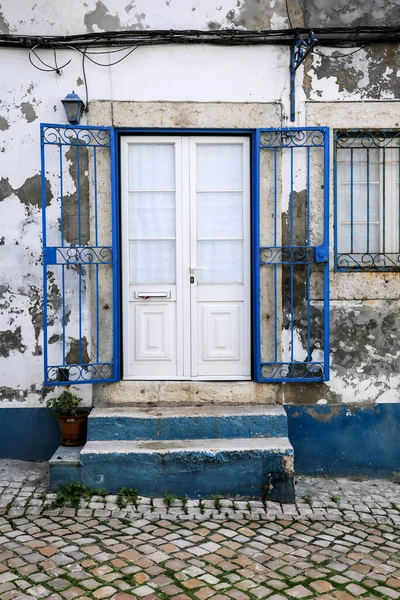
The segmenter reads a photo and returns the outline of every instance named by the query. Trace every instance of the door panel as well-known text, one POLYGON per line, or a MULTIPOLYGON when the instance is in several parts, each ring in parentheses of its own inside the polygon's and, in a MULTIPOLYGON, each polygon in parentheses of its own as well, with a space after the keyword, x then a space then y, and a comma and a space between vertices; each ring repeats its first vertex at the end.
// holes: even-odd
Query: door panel
MULTIPOLYGON (((216 304, 208 303, 199 303, 199 332, 204 333, 198 337, 199 345, 199 362, 204 363, 208 361, 225 360, 240 362, 242 355, 242 344, 240 343, 242 336, 242 314, 243 312, 241 303, 222 303, 220 302, 216 304)), ((207 365, 203 364, 203 369, 207 369, 207 365)), ((235 365, 237 370, 239 365, 235 365)))
POLYGON ((191 247, 192 265, 198 268, 194 275, 195 283, 191 286, 192 332, 192 377, 225 377, 250 378, 250 222, 249 142, 247 138, 214 137, 208 138, 192 137, 190 150, 191 170, 191 247))
POLYGON ((248 139, 244 137, 137 136, 125 138, 122 143, 122 214, 128 217, 125 222, 123 217, 124 313, 127 317, 124 328, 124 377, 134 379, 250 379, 250 164, 248 139))
POLYGON ((133 313, 131 321, 134 325, 134 329, 132 332, 132 341, 134 345, 134 362, 140 364, 142 369, 150 375, 154 372, 155 367, 154 362, 162 361, 169 364, 157 365, 156 369, 160 368, 164 371, 169 370, 176 360, 174 338, 174 333, 176 326, 176 322, 175 303, 170 302, 160 303, 162 302, 148 303, 134 302, 130 304, 133 313))
POLYGON ((140 137, 123 137, 121 145, 121 179, 123 279, 125 283, 123 290, 124 321, 123 328, 124 350, 124 378, 180 377, 183 373, 183 333, 181 320, 177 320, 176 315, 182 313, 181 274, 182 241, 181 236, 181 137, 140 137))

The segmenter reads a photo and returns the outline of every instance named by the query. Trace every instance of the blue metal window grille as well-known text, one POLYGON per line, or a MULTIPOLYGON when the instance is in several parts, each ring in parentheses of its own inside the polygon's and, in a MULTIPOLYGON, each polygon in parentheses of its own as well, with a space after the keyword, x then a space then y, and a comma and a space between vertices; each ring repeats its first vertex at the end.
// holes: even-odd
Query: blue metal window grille
POLYGON ((335 271, 396 271, 400 269, 400 231, 399 218, 400 196, 400 132, 391 130, 340 130, 334 132, 335 221, 335 271))
POLYGON ((119 313, 118 218, 116 196, 116 158, 113 128, 41 124, 42 206, 44 294, 44 345, 45 385, 59 385, 112 382, 119 379, 119 313))
POLYGON ((255 379, 261 382, 298 382, 325 381, 329 379, 329 268, 328 264, 329 230, 329 129, 324 127, 258 130, 254 140, 254 153, 253 258, 254 335, 255 379))

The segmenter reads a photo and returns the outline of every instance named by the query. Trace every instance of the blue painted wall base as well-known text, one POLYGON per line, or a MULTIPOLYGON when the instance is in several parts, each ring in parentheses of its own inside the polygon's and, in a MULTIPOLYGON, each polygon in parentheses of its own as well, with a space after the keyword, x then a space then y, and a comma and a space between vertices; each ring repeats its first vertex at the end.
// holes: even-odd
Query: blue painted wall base
POLYGON ((58 423, 51 410, 46 408, 0 408, 0 458, 36 461, 47 461, 51 456, 59 445, 61 437, 58 423))
POLYGON ((312 406, 285 405, 288 418, 289 438, 294 448, 295 466, 295 474, 342 476, 353 475, 361 475, 380 478, 392 478, 394 474, 400 472, 400 404, 386 403, 367 407, 360 405, 334 405, 312 406))
MULTIPOLYGON (((51 409, 43 408, 0 408, 0 458, 33 461, 48 461, 59 445, 61 438, 58 422, 51 409)), ((90 410, 90 407, 83 407, 90 410)))
MULTIPOLYGON (((284 407, 288 416, 289 438, 294 448, 296 474, 343 476, 350 475, 360 475, 391 478, 395 472, 400 472, 400 404, 390 404, 380 404, 370 407, 346 405, 304 406, 289 405, 284 407)), ((48 460, 58 447, 60 439, 58 424, 50 410, 42 408, 1 408, 0 413, 0 458, 40 461, 48 460)))

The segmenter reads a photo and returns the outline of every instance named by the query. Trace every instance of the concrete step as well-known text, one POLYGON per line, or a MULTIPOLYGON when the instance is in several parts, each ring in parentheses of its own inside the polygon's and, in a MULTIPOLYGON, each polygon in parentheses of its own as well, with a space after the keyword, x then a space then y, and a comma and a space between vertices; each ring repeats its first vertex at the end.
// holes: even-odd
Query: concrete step
POLYGON ((282 406, 253 406, 172 407, 142 408, 95 408, 91 413, 88 420, 88 441, 135 440, 158 440, 244 438, 262 438, 287 437, 287 418, 286 413, 282 406))
POLYGON ((253 438, 146 441, 88 441, 80 453, 81 471, 81 481, 92 488, 103 488, 109 493, 117 493, 121 487, 137 488, 140 494, 155 497, 169 493, 178 497, 186 495, 191 498, 206 498, 216 494, 227 497, 260 498, 265 497, 274 501, 287 502, 294 502, 293 467, 293 449, 287 437, 276 437, 272 438, 253 438))
POLYGON ((73 481, 80 481, 81 475, 80 453, 83 447, 64 447, 60 445, 49 461, 50 481, 50 490, 55 491, 73 481))

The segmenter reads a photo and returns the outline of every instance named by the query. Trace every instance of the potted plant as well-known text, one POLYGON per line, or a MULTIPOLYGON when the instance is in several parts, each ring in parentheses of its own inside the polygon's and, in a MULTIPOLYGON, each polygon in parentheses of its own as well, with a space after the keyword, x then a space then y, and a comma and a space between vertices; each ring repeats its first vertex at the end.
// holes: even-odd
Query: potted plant
POLYGON ((51 408, 57 417, 62 435, 61 446, 80 446, 84 444, 86 440, 87 428, 87 419, 89 414, 89 410, 79 409, 77 408, 82 399, 68 391, 64 391, 59 397, 47 400, 46 403, 47 408, 51 408))

